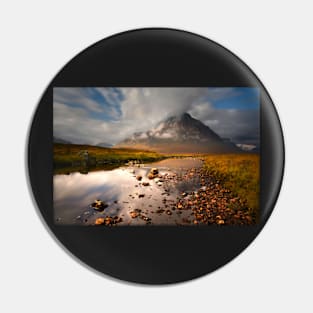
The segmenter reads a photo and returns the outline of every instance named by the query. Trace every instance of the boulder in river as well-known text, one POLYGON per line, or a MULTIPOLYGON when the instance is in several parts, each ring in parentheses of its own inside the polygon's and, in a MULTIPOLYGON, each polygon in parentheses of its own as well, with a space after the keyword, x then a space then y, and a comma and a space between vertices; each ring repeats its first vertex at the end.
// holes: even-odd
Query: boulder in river
POLYGON ((108 203, 107 205, 105 202, 98 199, 96 200, 91 204, 92 208, 93 208, 98 211, 102 211, 106 208, 108 207, 108 203))
POLYGON ((136 209, 134 210, 129 212, 129 213, 132 218, 136 218, 140 215, 141 211, 140 209, 136 209))
POLYGON ((151 173, 149 173, 147 177, 150 179, 152 179, 156 177, 151 173))
POLYGON ((149 179, 153 179, 157 177, 158 177, 159 172, 157 168, 151 168, 150 173, 149 171, 148 177, 149 179))
POLYGON ((95 225, 100 225, 104 223, 105 219, 103 218, 97 218, 95 221, 95 225))
POLYGON ((157 168, 152 168, 150 171, 150 173, 154 174, 152 175, 157 175, 159 172, 157 168))

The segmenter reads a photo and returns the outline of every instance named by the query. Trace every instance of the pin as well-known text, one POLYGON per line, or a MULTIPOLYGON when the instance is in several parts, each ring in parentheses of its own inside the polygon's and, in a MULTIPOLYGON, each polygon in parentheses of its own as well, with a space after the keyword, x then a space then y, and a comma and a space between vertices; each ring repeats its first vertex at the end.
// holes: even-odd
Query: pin
POLYGON ((245 63, 227 49, 212 41, 192 33, 171 29, 155 29, 136 30, 118 34, 96 43, 73 58, 51 82, 40 101, 32 123, 28 148, 28 164, 30 183, 39 209, 47 225, 64 247, 89 267, 103 274, 126 281, 147 284, 168 284, 189 280, 212 272, 231 261, 249 245, 262 229, 273 209, 280 190, 284 167, 284 143, 279 118, 270 97, 261 82, 245 63))

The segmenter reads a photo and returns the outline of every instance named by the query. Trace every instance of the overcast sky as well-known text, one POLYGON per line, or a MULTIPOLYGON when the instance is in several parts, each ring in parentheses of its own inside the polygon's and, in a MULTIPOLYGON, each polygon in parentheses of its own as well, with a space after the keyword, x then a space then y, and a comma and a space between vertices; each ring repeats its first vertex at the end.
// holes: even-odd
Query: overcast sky
POLYGON ((203 88, 135 88, 54 88, 54 98, 53 102, 54 116, 54 136, 74 143, 95 144, 102 142, 115 144, 138 131, 147 131, 165 118, 174 115, 187 112, 193 117, 200 120, 215 131, 219 135, 224 138, 228 138, 237 143, 252 144, 259 145, 259 90, 255 88, 203 88))

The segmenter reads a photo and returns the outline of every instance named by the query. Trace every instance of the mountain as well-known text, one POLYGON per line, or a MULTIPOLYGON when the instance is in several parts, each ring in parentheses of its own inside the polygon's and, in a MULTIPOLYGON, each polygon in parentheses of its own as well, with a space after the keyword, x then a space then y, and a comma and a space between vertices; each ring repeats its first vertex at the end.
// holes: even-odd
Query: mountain
POLYGON ((257 148, 256 145, 244 144, 236 144, 237 148, 238 147, 244 151, 251 151, 257 148))
POLYGON ((53 142, 56 143, 66 144, 70 144, 72 143, 68 141, 60 138, 56 137, 53 136, 53 142))
POLYGON ((95 145, 99 147, 109 148, 113 146, 114 145, 105 142, 101 142, 97 144, 95 145))
POLYGON ((163 153, 227 153, 241 151, 231 142, 223 139, 207 126, 200 121, 192 117, 188 113, 184 113, 177 116, 172 116, 159 123, 153 128, 145 132, 136 132, 130 137, 117 144, 115 147, 120 148, 130 148, 150 150, 163 153))

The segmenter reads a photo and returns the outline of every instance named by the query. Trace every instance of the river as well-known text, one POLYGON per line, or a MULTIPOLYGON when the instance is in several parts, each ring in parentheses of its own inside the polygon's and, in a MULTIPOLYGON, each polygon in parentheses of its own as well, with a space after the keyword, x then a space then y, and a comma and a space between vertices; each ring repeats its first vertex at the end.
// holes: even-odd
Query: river
POLYGON ((92 172, 88 172, 84 174, 77 172, 66 175, 60 174, 54 175, 54 216, 56 224, 69 225, 94 225, 97 218, 109 216, 116 216, 122 219, 118 226, 127 225, 182 225, 191 215, 191 210, 175 210, 176 203, 182 197, 186 198, 192 192, 200 189, 200 180, 198 172, 202 166, 202 160, 195 158, 171 158, 149 164, 141 164, 127 165, 111 170, 103 170, 92 172), (90 205, 97 199, 109 205, 101 212, 97 211, 90 205), (158 172, 158 177, 149 180, 148 175, 152 168, 156 168, 158 172), (129 213, 135 211, 140 212, 140 216, 135 218, 129 213), (138 176, 142 177, 141 181, 137 180, 138 176), (143 185, 143 183, 149 183, 148 187, 143 185), (145 219, 139 217, 147 217, 145 219))

